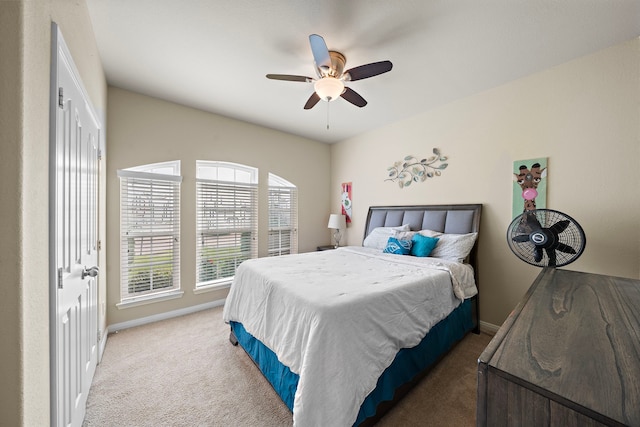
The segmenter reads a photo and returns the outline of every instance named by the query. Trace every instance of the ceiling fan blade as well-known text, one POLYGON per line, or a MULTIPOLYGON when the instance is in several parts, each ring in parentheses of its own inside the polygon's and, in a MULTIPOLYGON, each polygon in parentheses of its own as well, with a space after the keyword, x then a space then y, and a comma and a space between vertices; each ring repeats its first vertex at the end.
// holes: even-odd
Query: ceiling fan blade
POLYGON ((562 220, 557 222, 549 228, 551 229, 551 230, 558 234, 562 233, 570 224, 570 220, 562 220))
POLYGON ((349 87, 345 87, 345 91, 340 95, 342 98, 355 105, 359 107, 363 107, 367 105, 367 101, 356 92, 350 88, 349 87))
POLYGON ((293 75, 279 74, 268 74, 265 76, 269 79, 280 80, 288 81, 305 82, 309 82, 313 81, 313 79, 309 77, 293 75))
POLYGON ((555 246, 555 249, 562 252, 570 254, 576 254, 576 252, 574 248, 563 243, 558 242, 555 246))
POLYGON ((328 71, 332 67, 332 63, 327 46, 323 38, 316 34, 311 34, 309 37, 310 44, 312 52, 316 66, 324 71, 328 71))
POLYGON ((375 76, 380 74, 385 73, 391 70, 393 66, 391 62, 387 60, 368 64, 352 68, 344 72, 345 80, 355 81, 375 76))
POLYGON ((307 101, 305 105, 304 104, 304 109, 307 110, 313 108, 320 100, 320 98, 316 92, 313 92, 309 99, 307 101))

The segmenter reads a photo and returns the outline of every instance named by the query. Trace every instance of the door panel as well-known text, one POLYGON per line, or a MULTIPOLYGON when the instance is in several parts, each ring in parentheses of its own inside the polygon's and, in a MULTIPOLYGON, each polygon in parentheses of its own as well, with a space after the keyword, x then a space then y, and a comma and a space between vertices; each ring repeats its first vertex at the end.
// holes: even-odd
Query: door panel
POLYGON ((51 240, 52 298, 51 309, 52 425, 63 426, 81 426, 84 418, 86 401, 96 367, 98 354, 98 278, 95 274, 87 275, 86 270, 96 266, 98 261, 97 242, 97 206, 99 146, 101 125, 82 86, 71 57, 55 24, 52 33, 56 59, 52 66, 52 83, 51 122, 52 127, 51 158, 51 240))

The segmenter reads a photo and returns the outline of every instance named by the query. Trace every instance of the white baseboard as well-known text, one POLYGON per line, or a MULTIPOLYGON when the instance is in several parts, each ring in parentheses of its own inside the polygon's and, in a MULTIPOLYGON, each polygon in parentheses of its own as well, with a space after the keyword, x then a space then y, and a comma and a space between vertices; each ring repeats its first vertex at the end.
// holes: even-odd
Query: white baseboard
POLYGON ((98 347, 98 352, 99 350, 98 357, 98 364, 100 364, 106 347, 107 338, 107 334, 103 334, 102 338, 103 339, 99 340, 98 347))
POLYGON ((222 306, 226 300, 222 299, 203 304, 188 307, 181 309, 158 314, 111 325, 107 329, 108 333, 112 333, 117 331, 126 329, 171 318, 193 313, 203 310, 221 306, 222 306))
POLYGON ((487 322, 481 321, 480 322, 480 331, 484 333, 486 333, 490 335, 495 335, 499 329, 501 327, 487 322))

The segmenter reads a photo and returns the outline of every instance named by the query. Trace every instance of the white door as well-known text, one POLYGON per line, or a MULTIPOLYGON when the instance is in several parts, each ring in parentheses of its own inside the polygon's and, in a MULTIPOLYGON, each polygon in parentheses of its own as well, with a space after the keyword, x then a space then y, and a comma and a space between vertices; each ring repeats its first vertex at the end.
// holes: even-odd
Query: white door
POLYGON ((84 90, 68 50, 55 23, 52 28, 52 55, 56 56, 52 63, 52 77, 50 169, 50 199, 51 339, 51 361, 52 426, 81 426, 84 418, 87 398, 97 363, 98 351, 98 287, 97 283, 98 239, 98 169, 101 125, 84 90))

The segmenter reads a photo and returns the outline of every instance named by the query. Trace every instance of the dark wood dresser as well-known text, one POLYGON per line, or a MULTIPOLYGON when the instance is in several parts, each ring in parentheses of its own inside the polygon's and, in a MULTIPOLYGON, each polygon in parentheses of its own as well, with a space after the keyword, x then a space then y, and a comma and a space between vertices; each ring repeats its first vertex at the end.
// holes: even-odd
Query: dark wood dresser
POLYGON ((640 280, 635 280, 549 268, 545 268, 539 275, 515 310, 511 313, 478 360, 478 388, 477 425, 493 427, 502 426, 640 426, 640 280))

